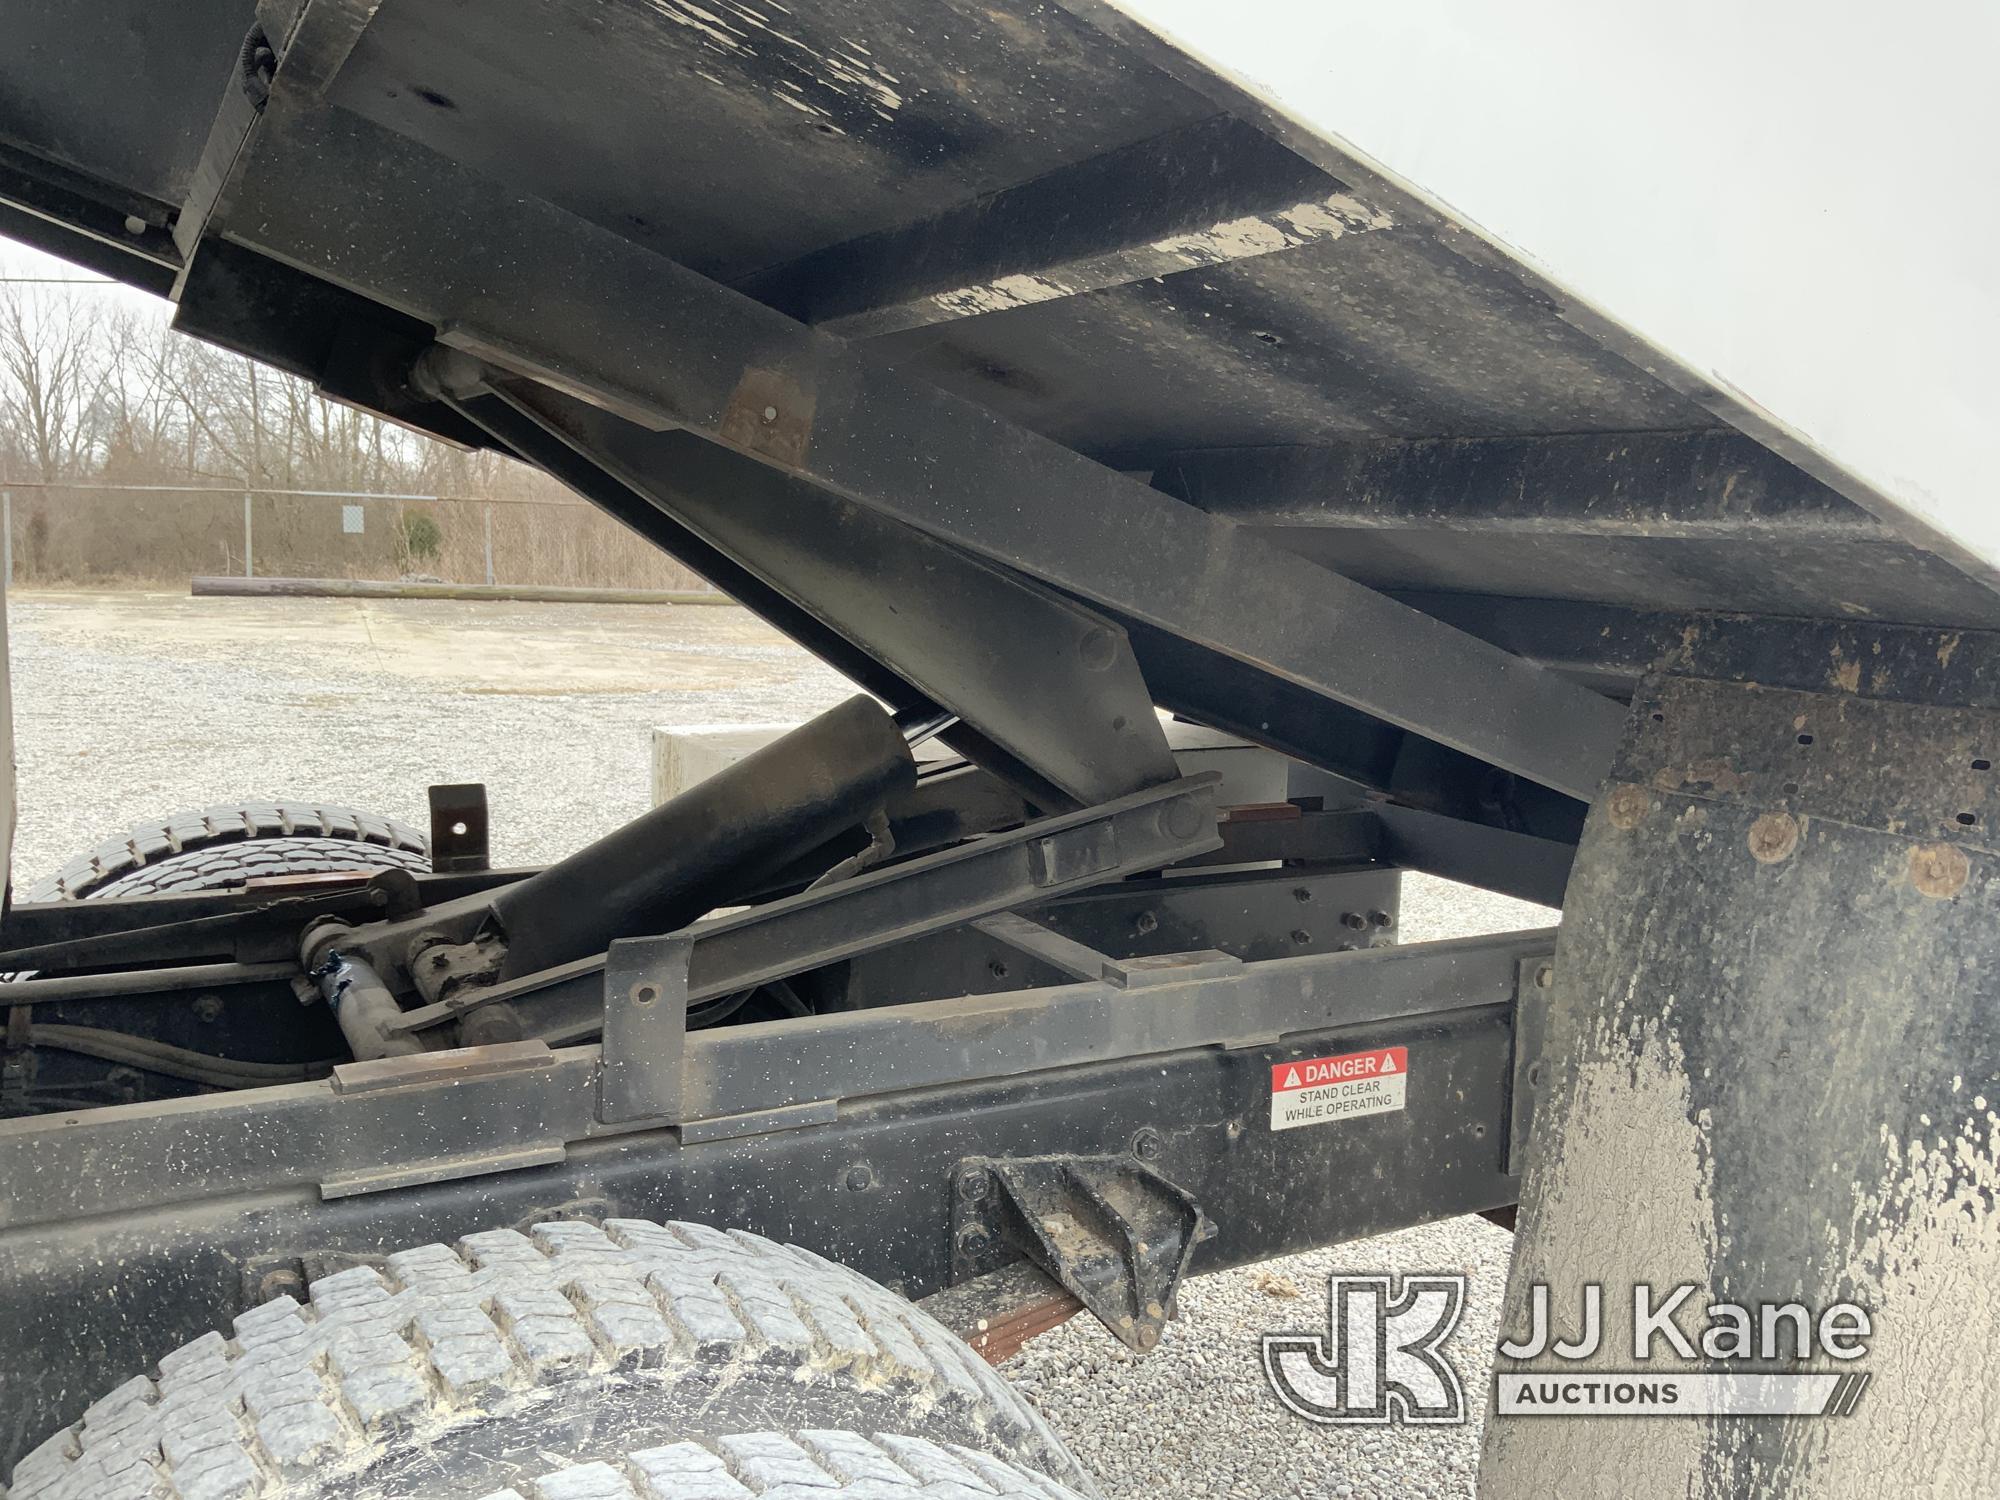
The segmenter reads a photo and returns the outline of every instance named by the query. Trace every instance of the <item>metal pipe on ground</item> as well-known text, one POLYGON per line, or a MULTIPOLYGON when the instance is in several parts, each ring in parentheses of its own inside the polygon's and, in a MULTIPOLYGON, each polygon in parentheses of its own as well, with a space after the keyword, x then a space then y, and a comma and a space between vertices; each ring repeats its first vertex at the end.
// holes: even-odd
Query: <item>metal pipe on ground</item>
POLYGON ((407 581, 273 577, 198 576, 191 579, 190 594, 195 597, 313 597, 499 601, 562 603, 682 605, 732 605, 736 601, 718 591, 621 589, 555 585, 430 583, 407 581))
POLYGON ((508 946, 500 978, 511 978, 606 950, 616 938, 673 931, 704 914, 802 850, 816 848, 859 823, 889 798, 915 787, 916 764, 898 721, 869 698, 857 695, 546 870, 496 893, 489 904, 508 946))

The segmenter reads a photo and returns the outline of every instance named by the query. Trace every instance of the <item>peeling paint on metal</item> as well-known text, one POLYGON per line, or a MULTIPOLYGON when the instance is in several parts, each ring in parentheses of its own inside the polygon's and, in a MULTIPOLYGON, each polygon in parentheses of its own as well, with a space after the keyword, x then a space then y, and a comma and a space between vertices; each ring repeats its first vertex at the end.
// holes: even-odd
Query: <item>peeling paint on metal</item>
POLYGON ((1006 310, 1073 295, 1080 289, 1053 278, 1027 274, 1016 274, 1000 278, 986 285, 962 287, 937 295, 932 299, 938 307, 956 316, 973 316, 1006 310))
POLYGON ((1392 227, 1394 222, 1389 216, 1345 192, 1260 215, 1247 215, 1154 242, 1152 249, 1189 267, 1215 265, 1269 253, 1316 241, 1392 227))
MULTIPOLYGON (((827 118, 831 110, 795 96, 807 85, 856 100, 886 120, 906 102, 897 76, 871 59, 867 48, 844 38, 840 47, 820 52, 813 45, 777 25, 763 11, 738 0, 712 0, 707 6, 692 0, 648 0, 653 9, 668 20, 696 33, 710 52, 740 57, 763 57, 800 75, 804 84, 785 79, 765 91, 792 108, 827 118)), ((783 5, 769 8, 791 15, 783 5)))
POLYGON ((952 318, 1002 312, 1138 281, 1167 277, 1192 268, 1214 266, 1343 236, 1392 227, 1392 219, 1348 194, 1339 192, 1324 199, 1312 200, 1262 214, 1237 217, 1134 248, 1122 248, 1082 256, 1029 273, 1016 273, 932 293, 924 300, 952 318))
POLYGON ((749 46, 745 34, 722 16, 689 0, 651 0, 652 7, 671 22, 697 32, 714 50, 755 54, 755 49, 749 46))

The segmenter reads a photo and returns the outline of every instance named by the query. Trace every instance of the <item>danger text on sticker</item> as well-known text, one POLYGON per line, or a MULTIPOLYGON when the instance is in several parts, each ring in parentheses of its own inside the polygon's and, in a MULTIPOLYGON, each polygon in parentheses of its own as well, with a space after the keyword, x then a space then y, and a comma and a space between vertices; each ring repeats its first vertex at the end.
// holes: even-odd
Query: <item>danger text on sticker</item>
POLYGON ((1405 1109, 1407 1096, 1408 1054, 1405 1047, 1388 1047, 1330 1057, 1294 1060, 1272 1066, 1272 1130, 1286 1129, 1405 1109))

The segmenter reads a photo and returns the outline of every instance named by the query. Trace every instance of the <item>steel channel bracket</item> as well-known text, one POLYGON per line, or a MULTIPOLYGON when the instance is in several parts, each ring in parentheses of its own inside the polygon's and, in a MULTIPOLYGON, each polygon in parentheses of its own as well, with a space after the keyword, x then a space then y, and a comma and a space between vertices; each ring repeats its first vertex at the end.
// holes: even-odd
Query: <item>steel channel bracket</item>
POLYGON ((1513 1048, 1508 1135, 1505 1148, 1504 1172, 1517 1178, 1523 1174, 1536 1100, 1548 1087, 1547 1069, 1549 1065, 1544 1056, 1548 1012, 1553 976, 1553 959, 1550 955, 1524 959, 1517 967, 1516 996, 1513 1024, 1513 1048))
POLYGON ((421 1052, 335 1066, 326 1086, 336 1107, 326 1119, 321 1145, 326 1161, 342 1164, 319 1179, 320 1196, 329 1200, 557 1163, 566 1158, 567 1144, 562 1130, 538 1104, 543 1084, 560 1068, 557 1058, 539 1041, 521 1041, 480 1047, 421 1052), (504 1124, 484 1119, 484 1111, 506 1100, 504 1124), (514 1084, 531 1083, 526 1093, 509 1097, 514 1084))
POLYGON ((685 932, 615 941, 608 950, 604 986, 604 1022, 598 1081, 597 1118, 607 1124, 649 1119, 676 1124, 682 1119, 690 963, 693 940, 685 932))
POLYGON ((433 784, 428 789, 429 813, 429 834, 433 872, 482 871, 490 867, 490 818, 486 787, 481 783, 433 784))
POLYGON ((1176 1291, 1196 1246, 1217 1232, 1191 1194, 1132 1157, 1047 1156, 1026 1158, 965 1158, 955 1173, 953 1241, 955 1281, 984 1275, 1021 1253, 1056 1279, 1127 1346, 1143 1354, 1158 1345, 1166 1322, 1174 1315, 1176 1291))

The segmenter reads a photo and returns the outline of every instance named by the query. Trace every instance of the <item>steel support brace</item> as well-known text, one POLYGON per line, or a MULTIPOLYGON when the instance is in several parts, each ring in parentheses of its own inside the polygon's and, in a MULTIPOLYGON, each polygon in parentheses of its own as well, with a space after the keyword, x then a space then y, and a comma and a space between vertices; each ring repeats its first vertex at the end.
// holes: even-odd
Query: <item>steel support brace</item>
POLYGON ((440 328, 448 344, 655 427, 680 425, 843 497, 1101 606, 1580 798, 1594 794, 1617 738, 1617 706, 1356 584, 918 380, 544 202, 522 198, 413 142, 334 109, 264 122, 252 163, 220 216, 233 239, 440 328))
POLYGON ((1991 637, 1825 625, 1794 655, 1723 632, 1696 632, 1642 688, 1607 792, 1592 812, 1570 884, 1540 1054, 1520 1076, 1538 1094, 1506 1313, 1508 1337, 1526 1335, 1532 1287, 1543 1283, 1562 1338, 1573 1336, 1586 1284, 1602 1289, 1602 1346, 1584 1362, 1501 1360, 1501 1393, 1560 1362, 1567 1379, 1607 1370, 1867 1373, 1873 1379, 1852 1415, 1783 1421, 1737 1416, 1618 1423, 1615 1442, 1598 1421, 1527 1421, 1497 1413, 1488 1424, 1479 1493, 1501 1500, 1568 1494, 1847 1496, 1986 1493, 2000 1458, 1989 1406, 2000 1381, 2000 935, 1992 916, 2000 895, 2000 659, 1991 637), (1693 1338, 1736 1321, 1715 1303, 1748 1307, 1753 1340, 1702 1343, 1689 1361, 1658 1335, 1635 1362, 1635 1285, 1654 1308, 1690 1284, 1674 1321, 1693 1338), (1822 1353, 1820 1313, 1838 1302, 1858 1303, 1873 1325, 1857 1360, 1822 1353), (1788 1319, 1768 1350, 1757 1304, 1801 1304, 1812 1327, 1805 1347, 1788 1319))
MULTIPOLYGON (((1181 857, 1216 848, 1213 772, 1139 792, 1099 807, 1048 819, 682 929, 692 946, 689 1002, 712 1000, 1025 904, 1047 900, 1171 864, 1181 857)), ((492 986, 461 990, 440 1002, 406 1011, 391 1029, 404 1034, 440 1025, 488 1005, 520 1001, 536 1035, 555 1045, 596 1036, 603 1024, 602 955, 560 965, 492 986)), ((408 936, 404 927, 389 926, 380 937, 347 940, 346 946, 390 953, 408 936)))
POLYGON ((485 785, 478 783, 434 784, 428 788, 430 818, 429 829, 433 871, 483 871, 490 866, 490 814, 485 785))
POLYGON ((136 197, 120 201, 98 184, 0 145, 0 233, 162 296, 170 292, 181 260, 170 233, 139 214, 149 206, 136 197))
POLYGON ((1048 810, 1098 803, 1174 777, 1174 761, 1124 630, 1090 610, 913 529, 684 432, 652 433, 546 391, 529 388, 452 401, 453 409, 533 463, 553 458, 555 471, 566 467, 550 447, 564 447, 735 561, 785 598, 968 723, 1033 774, 1029 788, 1054 787, 1060 798, 1048 810))
POLYGON ((1751 439, 1732 431, 1621 433, 1478 439, 1367 439, 1316 447, 1208 450, 1173 457, 1154 476, 1157 486, 1209 512, 1259 527, 1448 531, 1477 534, 1751 541, 1760 538, 1854 542, 1885 541, 1893 534, 1881 522, 1751 439))
MULTIPOLYGON (((1115 1337, 1139 1353, 1155 1348, 1175 1310, 1176 1291, 1198 1246, 1215 1235, 1215 1227, 1191 1195, 1133 1156, 1105 1158, 1047 1156, 1011 1159, 973 1158, 959 1164, 954 1178, 954 1270, 967 1280, 988 1274, 1015 1255, 1025 1255, 1089 1308, 1115 1337)), ((1141 1138, 1139 1145, 1157 1155, 1157 1136, 1141 1138)))
POLYGON ((598 1079, 597 1120, 608 1125, 648 1118, 670 1120, 681 1119, 692 941, 685 933, 615 942, 608 953, 604 989, 604 1028, 598 1079))
POLYGON ((1391 219, 1348 193, 1340 184, 1237 118, 1212 116, 953 208, 931 219, 829 247, 755 277, 741 288, 768 305, 845 338, 868 338, 1047 301, 1391 227, 1391 219))

